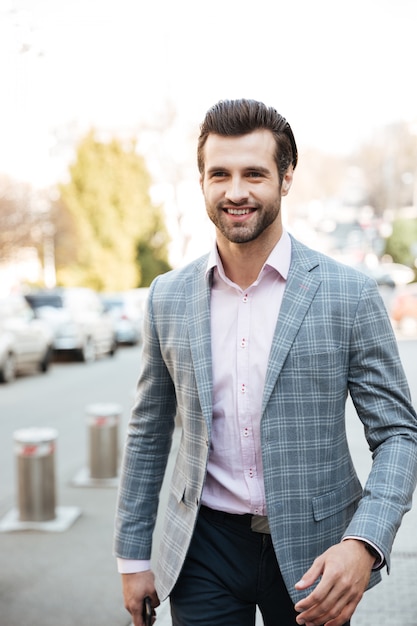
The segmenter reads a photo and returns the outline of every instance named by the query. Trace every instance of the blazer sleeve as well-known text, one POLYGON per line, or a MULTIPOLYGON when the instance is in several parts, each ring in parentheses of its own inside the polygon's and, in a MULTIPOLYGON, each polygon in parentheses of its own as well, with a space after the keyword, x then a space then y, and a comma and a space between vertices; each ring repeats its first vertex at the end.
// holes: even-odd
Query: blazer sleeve
POLYGON ((373 281, 369 280, 365 284, 358 306, 352 333, 349 374, 349 391, 359 417, 364 425, 365 435, 372 454, 372 467, 364 488, 363 495, 358 508, 344 536, 356 536, 371 541, 383 552, 389 570, 389 557, 394 539, 404 514, 410 509, 417 480, 417 417, 413 407, 407 382, 400 360, 395 336, 383 302, 373 281))
POLYGON ((160 344, 152 311, 153 286, 150 290, 144 324, 144 334, 141 369, 137 385, 136 399, 131 413, 124 450, 116 513, 114 541, 114 554, 120 558, 145 560, 151 558, 152 536, 155 525, 160 491, 171 446, 176 414, 176 400, 173 382, 161 355, 160 344))

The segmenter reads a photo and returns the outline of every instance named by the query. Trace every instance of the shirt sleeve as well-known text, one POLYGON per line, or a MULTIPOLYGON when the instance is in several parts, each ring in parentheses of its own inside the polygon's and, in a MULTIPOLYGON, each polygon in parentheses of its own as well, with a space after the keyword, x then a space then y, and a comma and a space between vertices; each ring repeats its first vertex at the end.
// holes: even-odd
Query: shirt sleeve
POLYGON ((126 559, 117 557, 117 566, 119 574, 129 574, 142 572, 150 570, 151 568, 150 560, 142 560, 126 559))

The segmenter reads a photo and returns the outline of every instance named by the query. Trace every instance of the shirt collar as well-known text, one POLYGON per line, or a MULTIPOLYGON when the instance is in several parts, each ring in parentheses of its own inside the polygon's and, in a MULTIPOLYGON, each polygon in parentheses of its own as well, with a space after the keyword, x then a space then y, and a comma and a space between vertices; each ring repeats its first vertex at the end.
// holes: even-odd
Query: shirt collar
MULTIPOLYGON (((287 231, 283 230, 282 236, 272 250, 260 272, 259 277, 266 267, 272 268, 281 275, 283 279, 287 280, 291 259, 291 240, 287 231)), ((216 267, 220 276, 225 277, 223 266, 217 247, 216 243, 214 243, 209 255, 206 271, 206 275, 210 275, 211 271, 216 267)))

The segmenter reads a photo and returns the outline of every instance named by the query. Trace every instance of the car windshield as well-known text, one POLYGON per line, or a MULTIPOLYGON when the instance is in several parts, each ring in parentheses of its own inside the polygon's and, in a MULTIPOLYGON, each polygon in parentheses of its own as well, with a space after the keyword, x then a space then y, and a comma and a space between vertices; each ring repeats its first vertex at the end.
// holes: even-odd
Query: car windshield
POLYGON ((110 298, 104 297, 103 299, 104 305, 105 303, 106 308, 119 308, 123 307, 123 301, 120 297, 119 299, 115 298, 110 298))
POLYGON ((63 304, 62 297, 56 294, 31 294, 26 296, 28 301, 33 308, 50 307, 58 308, 62 308, 63 304))

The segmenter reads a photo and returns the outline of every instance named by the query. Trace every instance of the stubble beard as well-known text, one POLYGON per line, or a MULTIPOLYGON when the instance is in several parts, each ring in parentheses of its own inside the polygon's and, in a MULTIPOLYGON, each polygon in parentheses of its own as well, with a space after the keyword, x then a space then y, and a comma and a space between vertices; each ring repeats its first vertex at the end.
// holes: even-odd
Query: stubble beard
MULTIPOLYGON (((246 222, 230 224, 227 219, 223 220, 224 211, 223 203, 218 203, 213 211, 212 207, 207 206, 207 212, 209 217, 218 230, 222 233, 225 238, 232 243, 245 243, 253 241, 259 237, 271 224, 273 224, 280 214, 281 204, 280 199, 274 203, 266 205, 259 204, 255 205, 256 211, 255 218, 249 225, 246 222)), ((240 205, 235 205, 237 209, 240 205)))

